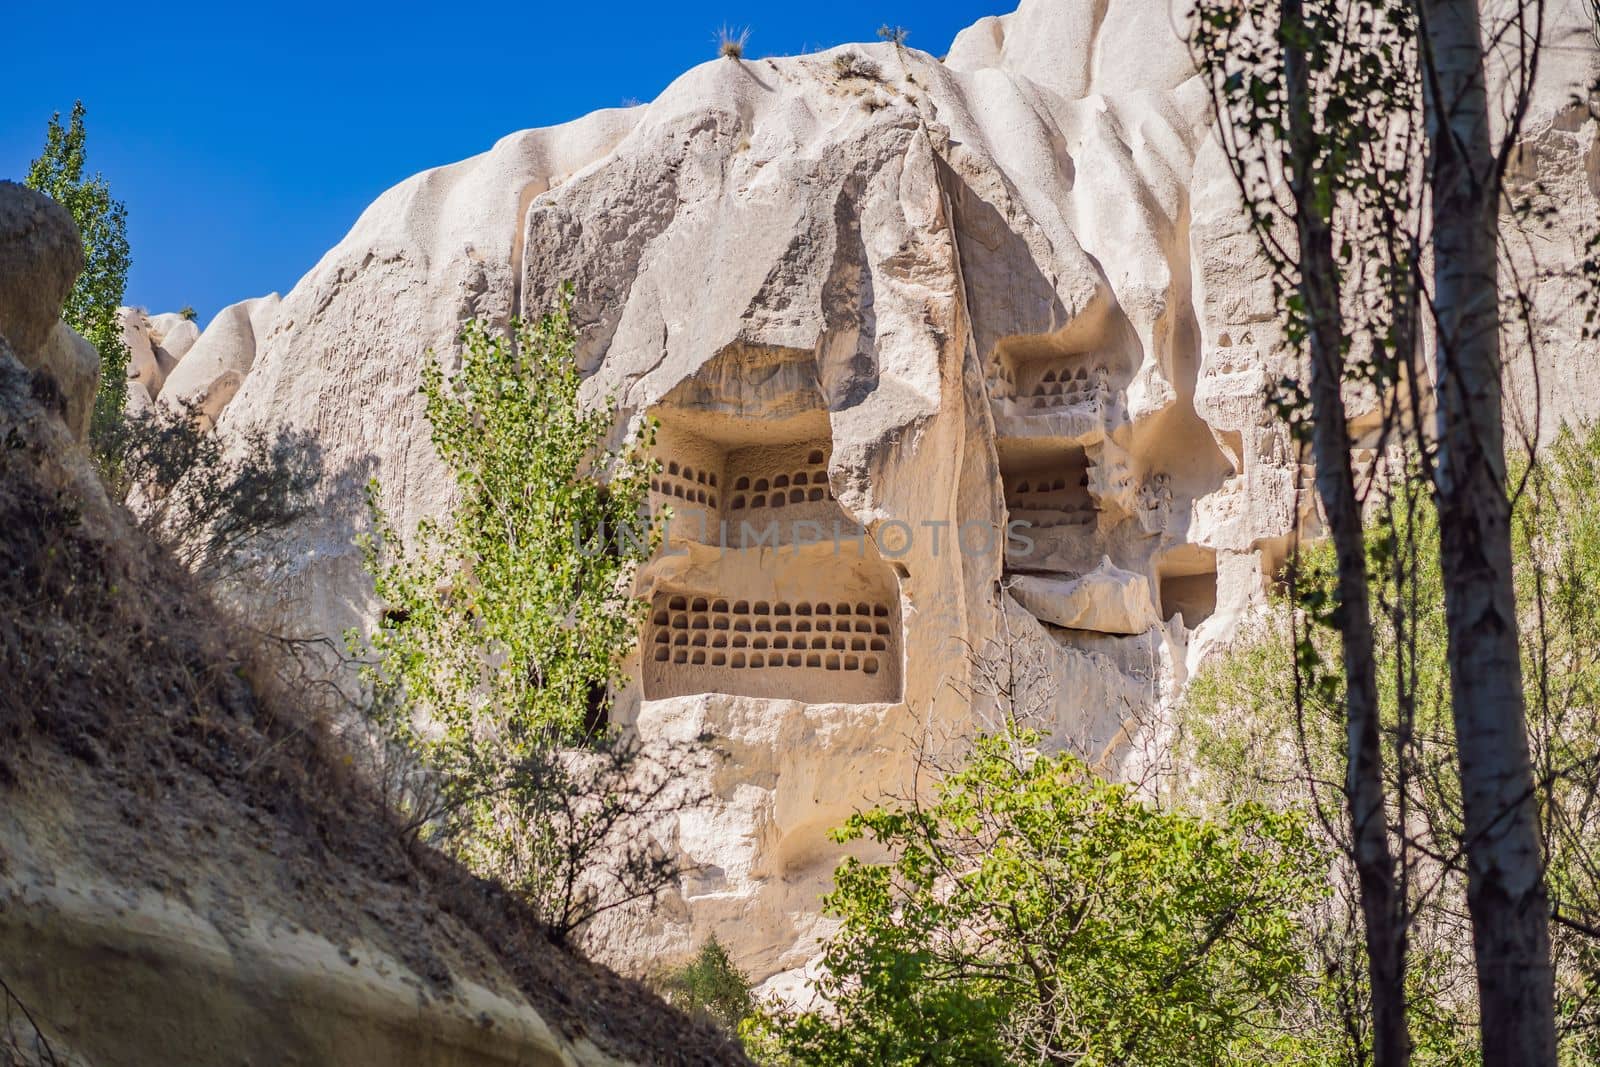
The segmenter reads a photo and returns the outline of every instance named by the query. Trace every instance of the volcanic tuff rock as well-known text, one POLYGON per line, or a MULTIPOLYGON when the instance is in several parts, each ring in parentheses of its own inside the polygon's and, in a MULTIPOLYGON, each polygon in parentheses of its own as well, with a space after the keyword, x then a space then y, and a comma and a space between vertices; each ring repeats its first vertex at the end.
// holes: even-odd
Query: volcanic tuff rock
MULTIPOLYGON (((174 312, 152 316, 140 309, 123 307, 118 309, 124 343, 128 349, 130 358, 127 370, 130 410, 145 409, 158 397, 177 366, 199 339, 200 331, 194 322, 174 312)), ((231 349, 235 347, 232 337, 223 342, 221 330, 212 344, 227 343, 231 349)))
POLYGON ((85 440, 99 382, 99 355, 90 344, 60 321, 61 307, 85 262, 76 226, 67 211, 45 195, 8 181, 0 183, 0 330, 22 365, 33 371, 44 371, 59 393, 59 408, 75 439, 85 440))
MULTIPOLYGON (((973 726, 971 655, 1017 646, 1055 680, 1043 699, 1057 738, 1128 774, 1143 733, 1204 649, 1261 595, 1297 524, 1317 529, 1296 451, 1260 401, 1279 357, 1270 292, 1209 125, 1208 98, 1163 1, 1025 0, 1016 14, 980 22, 959 36, 945 61, 888 44, 854 45, 802 57, 711 61, 684 74, 651 104, 510 135, 480 156, 418 175, 385 193, 278 305, 223 315, 170 375, 162 400, 206 351, 191 388, 228 396, 221 432, 260 422, 309 429, 349 475, 348 498, 374 473, 403 529, 444 507, 450 495, 416 390, 427 360, 455 363, 461 321, 539 314, 572 281, 587 389, 661 421, 655 505, 674 508, 669 547, 640 577, 652 609, 618 714, 647 737, 710 734, 733 756, 715 774, 715 805, 660 832, 701 868, 654 917, 627 916, 605 939, 635 961, 685 952, 714 931, 758 978, 780 984, 812 955, 819 897, 839 856, 823 835, 852 809, 901 784, 911 734, 973 726)), ((349 515, 321 514, 301 528, 289 595, 329 634, 371 613, 349 515)), ((1545 95, 1536 111, 1529 168, 1551 176, 1594 218, 1595 120, 1545 95)), ((1546 343, 1571 348, 1574 323, 1551 323, 1546 343)), ((1593 47, 1562 60, 1574 75, 1593 68, 1593 47)))

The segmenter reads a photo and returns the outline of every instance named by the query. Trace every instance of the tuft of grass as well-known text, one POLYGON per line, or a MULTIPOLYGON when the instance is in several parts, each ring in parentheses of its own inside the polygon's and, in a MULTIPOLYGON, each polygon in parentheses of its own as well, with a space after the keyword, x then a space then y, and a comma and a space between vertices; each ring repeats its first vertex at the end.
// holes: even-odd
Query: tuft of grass
POLYGON ((718 55, 723 58, 738 60, 742 60, 750 34, 750 29, 745 27, 736 31, 728 26, 722 26, 714 35, 718 44, 718 55))
POLYGON ((197 317, 196 309, 192 306, 187 305, 181 309, 179 313, 182 318, 187 321, 195 321, 197 317))
POLYGON ((844 51, 834 57, 833 65, 836 76, 842 80, 882 81, 882 69, 868 57, 852 51, 844 51))

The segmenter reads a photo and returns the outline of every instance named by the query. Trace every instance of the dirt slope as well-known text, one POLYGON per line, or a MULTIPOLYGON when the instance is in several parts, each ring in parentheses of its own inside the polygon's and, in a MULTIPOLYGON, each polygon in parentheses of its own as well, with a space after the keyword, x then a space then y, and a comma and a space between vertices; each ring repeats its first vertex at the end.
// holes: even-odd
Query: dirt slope
POLYGON ((0 1059, 43 1052, 23 1005, 61 1062, 100 1064, 734 1064, 747 1062, 724 1037, 674 1011, 642 986, 551 945, 508 897, 425 848, 404 848, 383 809, 303 701, 272 685, 262 641, 228 619, 107 500, 56 413, 60 394, 49 377, 23 368, 0 338, 0 982, 0 1059))

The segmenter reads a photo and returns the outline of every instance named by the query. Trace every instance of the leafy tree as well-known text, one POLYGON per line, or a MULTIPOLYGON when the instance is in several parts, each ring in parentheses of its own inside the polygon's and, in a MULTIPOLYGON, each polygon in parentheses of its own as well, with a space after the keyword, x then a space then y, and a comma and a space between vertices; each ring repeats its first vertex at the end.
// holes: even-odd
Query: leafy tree
POLYGON ((120 440, 119 432, 126 400, 126 372, 130 355, 123 341, 117 310, 123 303, 130 261, 125 204, 112 198, 107 181, 99 174, 85 178, 86 154, 85 106, 79 101, 75 103, 67 126, 63 127, 58 112, 50 118, 43 153, 31 165, 24 184, 51 197, 64 206, 75 220, 84 246, 85 266, 63 308, 63 319, 94 346, 101 356, 101 379, 91 423, 91 440, 104 467, 113 467, 120 440))
MULTIPOLYGON (((1390 146, 1414 132, 1420 111, 1415 70, 1416 20, 1407 0, 1362 7, 1335 0, 1204 0, 1197 6, 1193 44, 1212 89, 1222 143, 1270 274, 1291 368, 1273 392, 1274 407, 1314 460, 1316 489, 1337 563, 1336 610, 1321 617, 1337 634, 1345 719, 1344 816, 1351 831, 1342 837, 1358 873, 1377 1067, 1401 1067, 1409 1057, 1405 998, 1407 938, 1400 880, 1406 857, 1388 829, 1374 652, 1374 612, 1365 560, 1363 511, 1370 489, 1356 477, 1353 451, 1370 445, 1353 426, 1346 399, 1362 395, 1355 383, 1391 399, 1413 371, 1417 304, 1409 270, 1416 246, 1404 221, 1413 197, 1412 157, 1390 146)), ((1392 401, 1380 410, 1384 438, 1393 436, 1404 412, 1392 401)), ((1307 642, 1304 665, 1311 670, 1318 645, 1307 642)))
POLYGON ((911 799, 855 815, 835 835, 840 842, 867 840, 889 853, 887 861, 846 860, 825 906, 842 924, 824 950, 825 975, 814 986, 826 1004, 811 1012, 772 1008, 746 1025, 746 1036, 759 1055, 794 1064, 1180 1064, 1285 1062, 1284 1036, 1270 1032, 1276 1014, 1308 982, 1295 916, 1323 896, 1325 861, 1301 817, 1251 802, 1212 820, 1155 806, 1124 786, 1101 781, 1076 756, 1039 754, 1040 736, 1013 725, 977 739, 963 764, 937 775, 928 801, 911 799))
POLYGON ((693 960, 667 973, 659 982, 663 993, 672 1004, 687 1012, 706 1015, 729 1032, 737 1032, 742 1021, 750 1015, 754 1007, 749 978, 739 969, 723 944, 714 935, 703 944, 693 960))
POLYGON ((377 594, 388 609, 372 640, 409 697, 449 734, 471 732, 484 715, 503 716, 513 747, 546 730, 570 739, 584 735, 594 688, 622 682, 619 663, 632 647, 647 605, 629 591, 637 566, 648 559, 660 537, 645 521, 653 429, 611 452, 604 448, 617 420, 614 401, 583 410, 578 397, 581 380, 573 352, 576 336, 566 302, 533 324, 518 324, 514 338, 493 335, 478 321, 465 325, 461 370, 448 380, 437 362, 425 369, 423 390, 434 446, 454 477, 460 498, 443 521, 423 520, 411 545, 404 545, 373 502, 379 537, 368 541, 377 594))
MULTIPOLYGON (((1600 1064, 1600 819, 1593 810, 1600 780, 1600 609, 1600 431, 1563 427, 1535 467, 1512 472, 1524 487, 1510 521, 1523 677, 1551 904, 1557 1023, 1563 1064, 1600 1064)), ((1367 528, 1367 556, 1377 602, 1394 607, 1405 596, 1406 627, 1380 626, 1376 654, 1384 743, 1398 754, 1387 770, 1386 790, 1396 798, 1389 817, 1402 827, 1410 850, 1423 858, 1407 878, 1406 915, 1417 950, 1406 993, 1417 1062, 1460 1062, 1476 1058, 1470 1038, 1479 1022, 1466 896, 1465 825, 1456 760, 1437 513, 1414 482, 1410 507, 1380 513, 1367 528), (1408 552, 1416 557, 1403 582, 1396 581, 1390 560, 1408 552)), ((1278 603, 1192 681, 1179 714, 1184 746, 1197 773, 1188 785, 1207 803, 1269 802, 1311 806, 1329 838, 1339 835, 1337 781, 1344 742, 1337 651, 1326 628, 1310 629, 1324 663, 1298 701, 1294 689, 1298 613, 1333 610, 1336 578, 1331 549, 1324 546, 1303 555, 1300 599, 1278 603)), ((1324 961, 1345 986, 1334 995, 1358 1010, 1366 1001, 1349 943, 1324 961)), ((1317 916, 1311 937, 1329 946, 1340 940, 1327 925, 1340 909, 1317 916)))
MULTIPOLYGON (((1555 1063, 1548 905, 1518 649, 1502 392, 1502 332, 1532 330, 1528 292, 1516 274, 1500 270, 1500 231, 1536 215, 1531 198, 1509 193, 1504 174, 1524 132, 1546 27, 1543 3, 1488 7, 1473 0, 1201 0, 1193 40, 1212 89, 1222 144, 1274 280, 1288 343, 1308 366, 1287 376, 1281 405, 1309 428, 1317 486, 1342 571, 1330 622, 1341 631, 1348 737, 1345 777, 1351 848, 1361 884, 1379 1067, 1407 1063, 1405 989, 1407 844, 1387 817, 1402 800, 1381 791, 1386 774, 1372 680, 1373 606, 1366 595, 1360 522, 1369 504, 1385 495, 1384 479, 1362 486, 1351 481, 1352 449, 1404 450, 1406 466, 1429 482, 1442 519, 1436 527, 1460 794, 1479 990, 1482 1053, 1492 1067, 1555 1063), (1365 420, 1349 420, 1341 396, 1375 397, 1365 420)), ((1385 624, 1403 627, 1408 594, 1392 602, 1385 624)), ((1399 555, 1388 562, 1397 573, 1410 564, 1399 555)))
POLYGON ((689 751, 645 752, 636 740, 615 735, 605 721, 611 691, 625 682, 620 663, 633 647, 646 604, 630 592, 637 568, 659 544, 659 528, 645 519, 654 427, 648 426, 615 449, 605 448, 618 418, 614 401, 582 407, 568 292, 556 310, 501 337, 475 321, 464 328, 461 370, 448 379, 436 363, 425 371, 423 390, 434 444, 455 479, 458 501, 445 519, 422 522, 408 545, 386 520, 373 482, 368 495, 377 534, 363 544, 384 612, 366 647, 374 719, 405 766, 398 776, 411 832, 436 835, 476 869, 521 893, 558 939, 565 939, 601 913, 656 896, 681 870, 648 834, 653 823, 701 800, 685 782, 689 751))
POLYGON ((1514 585, 1510 495, 1505 456, 1499 226, 1506 164, 1530 102, 1542 15, 1530 26, 1519 13, 1510 20, 1520 48, 1533 53, 1505 117, 1487 88, 1486 40, 1500 31, 1484 28, 1478 0, 1418 0, 1423 31, 1422 61, 1431 199, 1437 424, 1436 494, 1452 700, 1468 866, 1467 897, 1476 948, 1483 1052, 1486 1067, 1529 1067, 1556 1064, 1556 1041, 1548 893, 1528 736, 1514 585))

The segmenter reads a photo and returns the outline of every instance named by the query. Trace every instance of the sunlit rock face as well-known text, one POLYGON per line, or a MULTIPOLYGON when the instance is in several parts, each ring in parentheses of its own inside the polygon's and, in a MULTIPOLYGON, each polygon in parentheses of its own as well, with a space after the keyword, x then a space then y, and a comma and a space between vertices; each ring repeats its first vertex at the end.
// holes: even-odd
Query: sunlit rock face
MULTIPOLYGON (((322 512, 300 531, 293 581, 275 592, 328 634, 361 620, 372 606, 351 536, 360 520, 360 483, 375 475, 403 527, 446 506, 450 485, 432 447, 417 387, 429 359, 456 360, 459 324, 474 315, 498 324, 551 307, 561 282, 574 283, 586 388, 660 424, 654 506, 673 510, 667 546, 639 578, 650 610, 617 714, 648 737, 711 737, 728 755, 712 776, 713 805, 660 831, 699 868, 655 914, 619 917, 602 939, 623 962, 662 962, 716 933, 755 977, 785 989, 814 953, 819 898, 840 855, 824 834, 858 806, 905 786, 914 737, 979 727, 986 711, 973 654, 1012 650, 1050 680, 1033 694, 1058 744, 1082 748, 1110 773, 1134 773, 1144 732, 1204 652, 1260 597, 1297 523, 1316 523, 1296 451, 1261 403, 1279 341, 1267 282, 1211 132, 1207 96, 1164 1, 1026 0, 1014 15, 982 21, 958 37, 945 61, 880 43, 774 60, 709 62, 686 73, 651 104, 508 136, 483 155, 416 176, 384 194, 284 299, 225 316, 236 341, 211 344, 214 324, 164 386, 214 392, 222 433, 260 422, 314 432, 345 487, 347 509, 322 512)), ((1594 119, 1550 107, 1532 166, 1574 166, 1571 192, 1594 210, 1594 119)))
MULTIPOLYGON (((99 358, 93 346, 59 319, 62 306, 85 262, 74 221, 65 209, 45 195, 9 181, 0 181, 0 343, 0 347, 29 372, 41 377, 36 387, 45 405, 59 413, 72 436, 80 442, 86 439, 99 380, 99 358)), ((21 447, 20 442, 7 439, 7 450, 21 447)))

